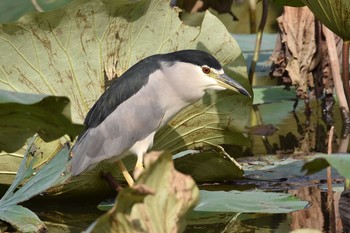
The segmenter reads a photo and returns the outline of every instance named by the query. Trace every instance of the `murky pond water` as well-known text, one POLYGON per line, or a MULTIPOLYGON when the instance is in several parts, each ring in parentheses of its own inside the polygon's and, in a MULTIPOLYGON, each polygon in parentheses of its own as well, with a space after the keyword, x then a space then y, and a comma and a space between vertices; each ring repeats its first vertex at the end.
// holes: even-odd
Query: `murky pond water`
MULTIPOLYGON (((330 232, 331 224, 331 219, 327 204, 327 193, 324 189, 323 181, 310 181, 308 186, 301 187, 287 191, 290 194, 295 195, 304 200, 310 201, 310 207, 306 209, 287 214, 251 214, 229 213, 210 213, 192 214, 187 226, 186 233, 206 232, 210 233, 223 232, 288 232, 294 229, 307 228, 317 229, 323 232, 330 232)), ((48 228, 49 232, 80 232, 87 228, 87 227, 104 212, 96 209, 97 202, 92 203, 90 202, 72 202, 68 200, 64 201, 53 201, 41 200, 28 202, 25 206, 36 212, 40 218, 44 221, 48 228)), ((338 204, 340 192, 334 192, 336 216, 334 223, 338 232, 341 232, 342 227, 338 212, 338 204)), ((238 187, 236 183, 231 185, 217 185, 209 189, 229 190, 238 187)), ((334 182, 339 183, 337 187, 342 187, 342 181, 339 180, 334 182)), ((241 187, 249 187, 244 181, 241 187)), ((272 186, 277 187, 276 184, 271 183, 272 186)), ((267 187, 267 184, 261 185, 267 187)))

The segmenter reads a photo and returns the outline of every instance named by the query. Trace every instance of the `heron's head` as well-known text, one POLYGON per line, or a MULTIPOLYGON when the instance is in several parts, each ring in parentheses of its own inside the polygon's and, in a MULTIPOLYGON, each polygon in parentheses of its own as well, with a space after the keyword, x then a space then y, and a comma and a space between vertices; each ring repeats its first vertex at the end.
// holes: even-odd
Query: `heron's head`
POLYGON ((225 73, 221 65, 215 57, 203 51, 197 50, 184 50, 176 52, 163 55, 167 65, 163 71, 169 74, 165 75, 175 77, 172 81, 175 85, 177 81, 182 88, 189 87, 192 91, 201 90, 199 91, 212 90, 231 90, 242 94, 251 97, 250 93, 239 83, 225 73))

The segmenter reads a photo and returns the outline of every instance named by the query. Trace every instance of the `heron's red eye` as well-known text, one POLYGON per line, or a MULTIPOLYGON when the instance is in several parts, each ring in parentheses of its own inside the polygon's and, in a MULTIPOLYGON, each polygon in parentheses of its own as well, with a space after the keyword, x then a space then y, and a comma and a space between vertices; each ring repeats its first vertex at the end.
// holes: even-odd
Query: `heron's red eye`
POLYGON ((202 72, 205 74, 209 74, 211 71, 209 67, 202 67, 202 72))

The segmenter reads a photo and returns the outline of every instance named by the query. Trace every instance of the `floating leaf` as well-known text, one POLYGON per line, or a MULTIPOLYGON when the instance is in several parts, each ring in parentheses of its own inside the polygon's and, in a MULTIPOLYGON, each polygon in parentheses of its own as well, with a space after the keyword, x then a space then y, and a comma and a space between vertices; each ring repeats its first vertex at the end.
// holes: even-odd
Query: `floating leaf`
POLYGON ((306 162, 304 166, 302 167, 302 171, 306 171, 308 175, 309 174, 312 174, 316 172, 320 171, 328 167, 329 166, 331 166, 336 169, 339 173, 341 175, 348 179, 350 179, 350 168, 349 170, 350 162, 350 154, 346 154, 340 153, 338 154, 332 154, 328 155, 324 154, 318 154, 310 161, 306 162))
POLYGON ((284 86, 270 86, 266 87, 262 87, 254 88, 254 100, 253 104, 266 104, 279 102, 284 101, 295 101, 296 99, 295 88, 293 87, 289 87, 291 88, 287 90, 284 86))
POLYGON ((200 203, 195 207, 194 211, 221 212, 229 212, 252 213, 287 213, 298 210, 303 209, 307 207, 308 203, 307 201, 300 201, 298 198, 287 195, 289 194, 266 192, 256 191, 247 192, 249 191, 240 192, 242 191, 209 191, 201 190, 200 195, 200 203))
MULTIPOLYGON (((268 188, 274 190, 276 187, 278 191, 283 187, 288 187, 292 186, 296 183, 299 185, 304 186, 309 184, 310 180, 325 180, 327 177, 326 172, 318 172, 308 176, 307 177, 306 172, 301 172, 302 168, 305 164, 304 159, 310 159, 310 156, 294 158, 289 156, 287 157, 279 155, 266 155, 262 156, 256 156, 252 157, 240 158, 239 161, 242 165, 245 172, 244 177, 250 180, 263 181, 267 181, 267 185, 263 182, 256 182, 255 185, 262 185, 264 189, 268 188)), ((341 177, 335 170, 332 175, 337 179, 337 178, 341 179, 341 177)))
MULTIPOLYGON (((190 216, 196 216, 206 214, 203 212, 210 212, 207 216, 217 213, 287 213, 306 208, 308 206, 309 202, 301 200, 293 196, 287 194, 281 193, 257 191, 238 191, 234 190, 228 191, 212 191, 200 190, 200 200, 198 204, 194 209, 194 213, 190 216)), ((99 205, 99 209, 107 211, 113 207, 112 203, 103 202, 99 205)))

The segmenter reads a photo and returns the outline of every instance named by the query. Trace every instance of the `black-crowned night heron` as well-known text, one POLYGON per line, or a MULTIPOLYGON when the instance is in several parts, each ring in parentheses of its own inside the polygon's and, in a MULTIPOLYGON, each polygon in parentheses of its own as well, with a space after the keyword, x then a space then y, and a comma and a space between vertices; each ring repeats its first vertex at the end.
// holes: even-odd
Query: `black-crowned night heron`
POLYGON ((119 161, 118 164, 129 184, 132 185, 132 180, 121 161, 128 151, 137 155, 136 167, 143 168, 143 157, 147 150, 152 147, 155 133, 172 119, 180 110, 202 98, 206 90, 222 90, 229 89, 250 96, 248 92, 237 82, 225 74, 219 62, 211 55, 205 52, 197 50, 184 50, 165 54, 159 54, 148 57, 138 62, 113 82, 97 101, 88 113, 84 122, 86 129, 78 139, 72 150, 72 174, 76 175, 104 160, 119 161))

